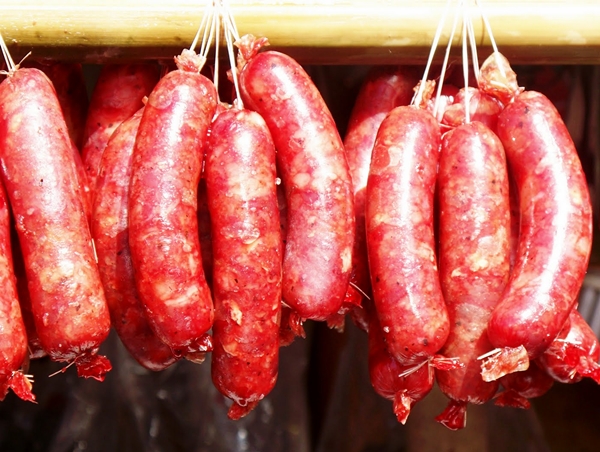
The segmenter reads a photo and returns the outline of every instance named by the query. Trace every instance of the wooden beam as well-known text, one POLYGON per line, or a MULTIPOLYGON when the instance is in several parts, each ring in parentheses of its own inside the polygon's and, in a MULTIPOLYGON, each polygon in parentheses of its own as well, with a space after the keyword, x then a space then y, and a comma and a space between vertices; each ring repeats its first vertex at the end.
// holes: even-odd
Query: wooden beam
MULTIPOLYGON (((306 64, 351 64, 420 63, 426 60, 436 27, 446 9, 447 1, 436 0, 230 0, 230 8, 235 17, 240 34, 251 33, 269 38, 272 48, 282 50, 306 64)), ((202 0, 101 0, 0 0, 1 21, 0 30, 16 60, 32 50, 34 57, 72 59, 84 62, 101 62, 132 59, 171 58, 190 45, 201 21, 204 9, 202 0)), ((549 63, 600 64, 600 3, 596 0, 525 0, 517 1, 495 0, 480 0, 481 8, 489 19, 499 49, 514 63, 549 63)), ((486 57, 490 50, 490 41, 477 6, 470 6, 481 56, 486 57)), ((442 47, 447 42, 456 7, 451 6, 442 37, 442 47)))

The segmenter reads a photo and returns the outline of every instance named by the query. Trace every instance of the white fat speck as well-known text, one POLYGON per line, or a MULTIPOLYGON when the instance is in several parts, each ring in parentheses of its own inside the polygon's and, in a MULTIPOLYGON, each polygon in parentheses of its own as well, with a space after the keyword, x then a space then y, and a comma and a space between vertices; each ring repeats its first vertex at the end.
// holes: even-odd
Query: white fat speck
POLYGON ((453 278, 463 276, 463 274, 460 268, 457 268, 452 271, 451 276, 453 278))
POLYGON ((230 315, 232 319, 236 324, 241 325, 242 323, 243 314, 242 312, 236 304, 233 304, 231 308, 230 315))
POLYGON ((352 262, 352 250, 350 247, 346 247, 343 251, 341 255, 342 261, 342 271, 346 272, 350 270, 352 262))

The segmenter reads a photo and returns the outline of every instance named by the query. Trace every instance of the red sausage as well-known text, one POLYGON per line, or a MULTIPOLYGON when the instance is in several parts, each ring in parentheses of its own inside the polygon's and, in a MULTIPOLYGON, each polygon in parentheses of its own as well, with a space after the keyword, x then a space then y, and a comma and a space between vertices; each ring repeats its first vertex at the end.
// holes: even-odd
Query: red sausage
MULTIPOLYGON (((357 96, 349 121, 346 135, 344 139, 344 144, 353 186, 355 219, 355 237, 352 258, 352 268, 350 282, 364 294, 370 297, 370 280, 367 257, 365 225, 365 195, 371 155, 377 132, 381 123, 387 114, 396 106, 409 104, 414 93, 413 89, 419 79, 413 68, 398 66, 375 66, 367 75, 357 96)), ((349 291, 358 290, 350 286, 349 291)))
POLYGON ((539 397, 548 392, 554 384, 554 380, 536 364, 536 361, 531 361, 527 370, 507 374, 499 379, 503 389, 495 398, 495 404, 499 406, 527 409, 531 407, 529 399, 539 397))
POLYGON ((161 79, 149 97, 142 116, 133 152, 129 205, 129 240, 138 293, 146 309, 151 326, 160 339, 170 346, 175 354, 196 361, 202 361, 210 347, 210 340, 207 333, 212 325, 214 313, 210 291, 204 276, 200 248, 197 215, 198 186, 201 170, 203 145, 216 105, 216 91, 212 82, 197 72, 202 62, 194 52, 186 50, 177 58, 178 70, 174 70, 161 79))
POLYGON ((437 267, 433 223, 433 203, 440 143, 440 134, 438 122, 429 112, 414 107, 400 106, 392 110, 382 122, 374 145, 367 186, 366 209, 366 229, 369 263, 374 301, 389 353, 403 365, 418 364, 434 355, 445 344, 449 331, 448 313, 442 294, 437 267))
POLYGON ((247 60, 241 64, 240 80, 242 100, 248 108, 258 112, 265 120, 272 134, 277 150, 278 166, 286 193, 288 213, 288 229, 283 265, 283 299, 301 319, 328 320, 340 310, 349 282, 354 231, 354 209, 350 176, 342 142, 331 114, 319 92, 308 75, 296 61, 283 54, 271 51, 256 54, 257 46, 252 37, 243 38, 240 47, 247 60))
POLYGON ((11 241, 13 264, 13 268, 16 279, 16 284, 18 297, 21 313, 25 327, 28 345, 28 350, 29 360, 34 359, 41 358, 47 355, 43 348, 36 330, 35 325, 25 268, 22 253, 13 222, 12 227, 11 241))
POLYGON ((556 338, 540 357, 536 361, 539 366, 555 380, 562 383, 577 383, 584 377, 588 377, 600 383, 600 366, 598 362, 600 358, 600 344, 594 332, 578 311, 574 309, 570 315, 570 323, 568 328, 556 338))
POLYGON ((119 124, 130 117, 143 106, 143 98, 147 97, 159 79, 159 66, 155 64, 143 63, 135 64, 111 64, 103 66, 91 96, 88 114, 84 130, 82 158, 92 192, 94 192, 102 154, 111 135, 119 124))
POLYGON ((36 400, 31 392, 31 383, 20 369, 27 359, 28 353, 27 349, 28 345, 26 331, 20 308, 12 259, 11 246, 11 222, 8 203, 4 187, 0 183, 0 285, 1 289, 0 304, 0 401, 4 399, 10 387, 20 398, 30 401, 36 400))
MULTIPOLYGON (((587 183, 574 145, 564 124, 557 111, 546 97, 537 92, 525 91, 503 110, 498 119, 498 135, 504 145, 510 169, 518 191, 520 211, 520 230, 515 265, 503 297, 490 318, 487 335, 494 346, 511 352, 520 348, 525 350, 530 360, 539 357, 561 331, 574 305, 586 271, 591 250, 592 228, 592 212, 587 183)), ((484 379, 494 379, 506 372, 510 372, 510 368, 501 369, 503 360, 501 353, 486 363, 484 379)))
POLYGON ((145 310, 137 294, 129 244, 128 212, 129 183, 131 175, 131 163, 134 144, 143 109, 139 109, 130 119, 124 121, 116 128, 107 145, 101 159, 91 230, 95 243, 99 269, 105 291, 113 326, 122 342, 131 355, 145 368, 157 371, 166 368, 176 360, 170 348, 161 341, 153 332, 147 319, 145 310))
POLYGON ((400 423, 405 424, 413 406, 430 392, 434 383, 434 370, 424 362, 420 367, 408 366, 403 366, 388 353, 380 325, 376 313, 369 300, 365 300, 368 322, 368 363, 370 380, 374 389, 380 396, 393 401, 393 411, 400 423))
POLYGON ((79 151, 83 147, 83 141, 84 131, 89 104, 87 89, 84 77, 82 65, 80 63, 45 61, 32 63, 26 62, 25 65, 29 67, 35 67, 43 71, 51 81, 56 91, 58 100, 60 104, 71 139, 79 151))
POLYGON ((238 419, 251 411, 261 399, 271 391, 277 380, 281 299, 282 248, 276 188, 275 148, 269 130, 260 115, 249 110, 233 108, 218 115, 212 125, 205 169, 208 203, 213 233, 213 282, 215 313, 213 329, 213 348, 211 366, 212 379, 217 389, 234 402, 228 413, 229 418, 238 419))
POLYGON ((82 198, 82 202, 88 223, 88 225, 91 221, 92 211, 93 207, 92 190, 90 186, 90 182, 87 176, 81 156, 76 146, 71 141, 71 146, 72 160, 77 181, 82 198))
POLYGON ((85 169, 80 153, 83 143, 83 135, 89 102, 82 67, 80 63, 50 62, 43 61, 34 63, 27 63, 27 67, 34 67, 44 72, 53 84, 69 133, 72 143, 73 159, 81 192, 83 196, 82 199, 88 220, 90 220, 92 207, 91 192, 85 169))
POLYGON ((441 390, 450 400, 448 409, 435 419, 452 429, 463 428, 466 423, 466 407, 468 403, 481 404, 492 398, 498 387, 498 382, 485 382, 481 377, 479 356, 493 349, 487 337, 486 329, 492 311, 498 302, 509 277, 510 235, 509 184, 504 150, 497 136, 484 123, 473 122, 459 126, 443 135, 438 174, 439 224, 439 268, 441 285, 449 313, 451 327, 449 337, 439 354, 460 359, 464 367, 446 371, 436 370, 436 378, 441 390))
MULTIPOLYGON (((280 333, 279 337, 280 343, 280 347, 288 346, 294 341, 296 337, 306 338, 306 334, 301 320, 291 308, 282 302, 281 310, 280 333)), ((278 178, 277 194, 282 245, 284 251, 287 238, 287 206, 285 198, 285 192, 278 178)))
POLYGON ((9 75, 0 86, 0 160, 3 178, 14 216, 25 264, 35 324, 43 348, 54 361, 75 361, 80 375, 102 379, 110 364, 106 358, 96 355, 99 346, 107 336, 110 328, 110 318, 95 259, 91 237, 74 168, 71 143, 55 92, 49 79, 38 69, 23 68, 9 75))

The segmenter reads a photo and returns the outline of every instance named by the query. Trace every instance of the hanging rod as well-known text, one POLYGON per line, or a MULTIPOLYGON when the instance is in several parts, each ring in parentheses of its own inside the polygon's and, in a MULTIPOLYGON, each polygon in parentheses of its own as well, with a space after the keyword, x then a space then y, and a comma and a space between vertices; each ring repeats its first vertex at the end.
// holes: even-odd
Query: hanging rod
MULTIPOLYGON (((268 37, 273 49, 284 51, 305 64, 353 64, 420 63, 426 60, 436 27, 446 9, 447 2, 436 0, 340 0, 290 1, 230 0, 230 8, 234 15, 240 34, 250 33, 268 37)), ((31 51, 34 58, 64 59, 92 63, 137 59, 170 59, 191 43, 201 21, 204 10, 203 0, 101 0, 0 0, 0 30, 15 60, 31 51)), ((469 8, 480 52, 484 58, 490 51, 490 40, 481 17, 482 10, 488 18, 499 48, 513 63, 566 64, 600 64, 600 2, 596 0, 525 0, 517 1, 495 0, 480 0, 481 9, 472 4, 469 8)), ((456 8, 451 6, 441 42, 447 41, 456 8)))

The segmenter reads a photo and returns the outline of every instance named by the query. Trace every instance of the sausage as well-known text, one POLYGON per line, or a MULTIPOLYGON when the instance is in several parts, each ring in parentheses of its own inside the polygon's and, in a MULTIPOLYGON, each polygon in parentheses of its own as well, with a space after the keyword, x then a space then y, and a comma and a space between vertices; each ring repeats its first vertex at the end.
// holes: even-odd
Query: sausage
POLYGON ((498 119, 498 135, 504 146, 509 166, 518 191, 520 214, 520 228, 515 265, 503 296, 491 316, 488 327, 488 336, 493 346, 504 351, 484 361, 483 377, 488 381, 512 370, 505 364, 503 355, 522 348, 526 352, 523 361, 534 359, 541 355, 563 328, 576 301, 589 261, 592 240, 592 211, 587 183, 574 145, 564 124, 557 111, 545 96, 533 91, 524 91, 505 107, 498 119))
POLYGON ((439 353, 445 356, 458 358, 465 366, 447 371, 436 370, 436 379, 441 390, 450 400, 448 407, 436 420, 451 429, 463 428, 466 423, 466 407, 468 403, 483 404, 495 395, 499 382, 486 382, 481 378, 479 356, 490 351, 492 347, 487 337, 486 328, 492 312, 499 300, 509 278, 510 226, 509 183, 505 156, 502 144, 492 130, 481 122, 474 121, 457 127, 443 135, 437 183, 439 204, 439 271, 442 290, 448 309, 451 327, 449 337, 439 353))
MULTIPOLYGON (((294 310, 282 302, 281 310, 280 331, 279 337, 280 347, 291 345, 294 341, 296 337, 306 337, 302 322, 294 310)), ((277 190, 277 194, 280 228, 282 244, 282 250, 284 250, 287 237, 287 206, 285 198, 285 192, 278 178, 277 190)))
POLYGON ((85 126, 81 154, 85 169, 92 192, 92 203, 102 154, 111 135, 119 124, 130 117, 143 106, 143 100, 152 90, 159 78, 159 68, 158 64, 142 63, 132 64, 109 64, 103 66, 91 96, 87 118, 85 126))
POLYGON ((277 162, 286 195, 288 214, 288 229, 283 261, 283 299, 301 318, 322 321, 332 317, 340 310, 349 283, 354 235, 354 209, 350 175, 342 141, 330 112, 318 90, 308 75, 298 63, 289 56, 273 51, 257 53, 260 41, 246 35, 238 45, 245 60, 240 63, 240 94, 246 107, 259 113, 266 120, 277 150, 277 162))
MULTIPOLYGON (((367 180, 372 151, 378 129, 386 114, 396 106, 409 104, 413 95, 413 89, 419 80, 414 68, 401 66, 374 66, 367 75, 361 87, 357 97, 348 123, 347 132, 344 138, 344 144, 351 177, 354 197, 355 227, 355 236, 352 257, 352 267, 348 291, 353 292, 359 290, 368 297, 371 293, 366 244, 365 221, 365 196, 367 180)), ((356 323, 360 325, 364 322, 359 319, 356 323)))
POLYGON ((563 328, 563 331, 537 359, 535 363, 555 380, 562 383, 577 383, 585 377, 591 378, 600 384, 600 366, 598 362, 600 358, 600 344, 594 332, 576 308, 572 310, 569 317, 570 321, 568 328, 563 328))
POLYGON ((56 91, 58 100, 68 128, 70 138, 79 152, 83 145, 83 139, 85 126, 89 105, 89 101, 85 79, 84 77, 82 64, 74 62, 56 61, 44 61, 34 62, 25 62, 26 67, 35 67, 43 71, 51 81, 56 91))
POLYGON ((259 114, 245 109, 233 108, 219 114, 212 125, 205 167, 208 204, 213 234, 213 282, 215 313, 211 365, 212 380, 219 391, 234 402, 228 413, 229 418, 238 419, 250 412, 262 398, 272 390, 277 379, 281 304, 282 248, 276 182, 275 148, 267 125, 259 114))
POLYGON ((25 266, 16 230, 14 226, 14 222, 11 222, 11 245, 12 251, 13 269, 16 280, 17 293, 21 314, 25 327, 28 346, 28 356, 30 360, 41 358, 47 355, 43 348, 36 330, 34 317, 31 304, 25 266))
POLYGON ((0 183, 0 285, 1 289, 0 304, 0 400, 4 400, 10 387, 22 400, 35 401, 32 391, 32 385, 28 378, 24 375, 21 369, 26 362, 28 355, 28 348, 27 335, 19 303, 15 275, 13 269, 11 246, 11 220, 5 188, 0 183))
POLYGON ((427 111, 410 106, 400 106, 392 110, 383 121, 379 129, 373 150, 367 185, 366 204, 366 224, 367 246, 374 301, 389 353, 403 365, 419 364, 433 356, 444 344, 449 334, 449 318, 440 285, 436 256, 433 222, 433 204, 440 144, 440 132, 437 120, 427 111))
POLYGON ((12 72, 0 85, 0 164, 24 259, 35 324, 42 346, 52 360, 64 362, 75 362, 79 376, 91 377, 101 380, 110 368, 109 360, 95 353, 110 331, 110 318, 94 254, 90 232, 83 206, 74 168, 71 143, 54 89, 49 79, 40 71, 34 68, 24 68, 12 72))
POLYGON ((376 393, 385 398, 393 401, 393 411, 400 423, 405 424, 413 406, 430 392, 434 383, 434 373, 432 368, 424 361, 421 366, 403 366, 388 353, 380 324, 371 301, 364 300, 365 308, 368 324, 368 364, 370 381, 376 393))
POLYGON ((72 144, 73 159, 86 215, 89 222, 91 219, 92 202, 91 197, 91 190, 80 153, 82 146, 83 135, 89 102, 81 63, 76 63, 42 61, 27 63, 27 67, 34 67, 45 73, 53 84, 69 133, 72 144))
POLYGON ((198 185, 201 171, 203 146, 216 106, 216 91, 212 82, 200 74, 201 60, 193 51, 184 50, 176 59, 178 68, 161 79, 148 98, 140 123, 134 146, 129 201, 129 241, 137 290, 155 334, 173 350, 174 354, 195 361, 202 361, 211 347, 208 332, 212 325, 214 312, 211 295, 203 272, 199 240, 197 213, 198 185))
POLYGON ((536 361, 531 361, 527 370, 510 373, 498 379, 504 389, 496 395, 494 404, 498 406, 528 409, 532 406, 528 399, 542 396, 550 390, 554 383, 553 377, 551 377, 537 365, 536 361))
POLYGON ((144 307, 139 299, 136 288, 129 244, 128 213, 129 185, 131 174, 131 165, 133 149, 136 135, 143 112, 143 107, 129 119, 122 122, 116 129, 108 142, 101 158, 91 230, 94 239, 98 261, 98 267, 105 292, 113 326, 125 348, 145 368, 156 371, 164 369, 176 361, 171 349, 154 334, 149 324, 144 307))

